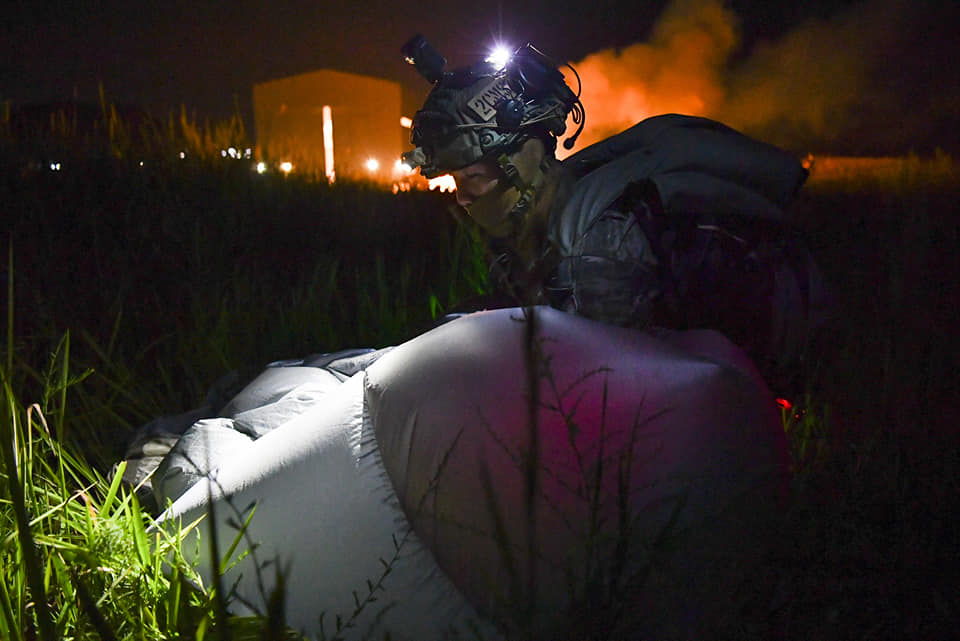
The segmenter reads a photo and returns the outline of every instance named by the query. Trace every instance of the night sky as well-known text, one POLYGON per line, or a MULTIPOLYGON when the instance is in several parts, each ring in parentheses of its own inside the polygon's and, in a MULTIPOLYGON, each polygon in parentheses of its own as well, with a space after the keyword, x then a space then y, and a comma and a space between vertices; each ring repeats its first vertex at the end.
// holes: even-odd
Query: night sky
MULTIPOLYGON (((648 2, 617 0, 532 0, 520 3, 373 0, 353 3, 294 0, 151 0, 81 0, 69 2, 4 0, 0 30, 0 98, 16 107, 25 103, 72 100, 96 101, 101 83, 108 99, 163 114, 184 104, 200 117, 221 118, 238 108, 249 119, 251 84, 322 68, 369 74, 401 82, 405 90, 405 110, 411 113, 430 87, 400 58, 399 47, 413 34, 421 32, 456 66, 475 61, 495 39, 517 46, 529 41, 558 59, 575 62, 604 50, 620 50, 649 40, 668 9, 676 15, 696 15, 705 6, 721 7, 736 37, 713 59, 713 82, 726 97, 711 115, 738 117, 746 108, 734 100, 735 94, 754 91, 757 85, 788 88, 793 75, 804 93, 790 101, 816 104, 819 111, 803 125, 818 142, 865 152, 958 147, 960 113, 959 3, 946 1, 739 0, 655 0, 648 2), (833 94, 854 88, 857 96, 832 101, 833 94)), ((773 129, 784 116, 768 115, 762 126, 773 129)), ((671 67, 670 58, 659 57, 659 67, 671 67)))

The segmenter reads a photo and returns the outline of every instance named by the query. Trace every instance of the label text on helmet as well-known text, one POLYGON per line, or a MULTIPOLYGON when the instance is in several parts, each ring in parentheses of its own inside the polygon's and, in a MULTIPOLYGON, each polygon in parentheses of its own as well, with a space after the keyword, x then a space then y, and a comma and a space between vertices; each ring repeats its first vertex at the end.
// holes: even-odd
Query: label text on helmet
POLYGON ((483 121, 488 121, 496 114, 496 105, 505 98, 511 98, 515 97, 515 93, 510 89, 505 78, 500 78, 494 78, 489 82, 482 86, 479 91, 467 100, 466 106, 478 116, 483 121))

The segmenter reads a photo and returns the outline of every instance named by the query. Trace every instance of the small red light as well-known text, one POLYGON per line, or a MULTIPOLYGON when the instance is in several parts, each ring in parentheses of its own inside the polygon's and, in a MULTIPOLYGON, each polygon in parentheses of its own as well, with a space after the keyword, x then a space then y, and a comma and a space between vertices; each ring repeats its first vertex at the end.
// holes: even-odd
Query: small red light
POLYGON ((778 398, 777 397, 776 402, 781 408, 785 409, 789 409, 793 406, 792 405, 788 400, 782 398, 778 398))

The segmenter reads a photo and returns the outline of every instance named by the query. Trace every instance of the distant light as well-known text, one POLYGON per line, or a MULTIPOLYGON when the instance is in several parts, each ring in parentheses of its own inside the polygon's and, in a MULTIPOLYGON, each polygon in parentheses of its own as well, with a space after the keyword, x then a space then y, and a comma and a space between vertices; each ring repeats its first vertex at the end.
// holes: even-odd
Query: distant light
POLYGON ((61 164, 58 162, 54 162, 50 163, 50 170, 53 171, 60 171, 61 169, 61 164))
POLYGON ((324 105, 322 108, 322 131, 324 154, 325 172, 328 182, 333 183, 335 180, 334 155, 333 123, 332 114, 332 109, 330 105, 324 105))
POLYGON ((394 166, 395 173, 409 174, 414 170, 408 164, 403 163, 402 159, 397 159, 394 166))
POLYGON ((221 155, 222 157, 226 157, 227 155, 227 151, 225 150, 221 150, 221 155))
POLYGON ((401 127, 406 128, 411 128, 413 124, 412 119, 408 117, 402 116, 400 119, 400 123, 401 127))
POLYGON ((142 167, 144 166, 144 161, 141 160, 139 163, 139 166, 142 167))
POLYGON ((379 163, 377 159, 371 157, 366 161, 365 166, 368 171, 372 172, 376 172, 379 168, 379 163))
POLYGON ((184 159, 186 157, 186 153, 183 151, 182 150, 179 154, 180 159, 184 159))
POLYGON ((266 172, 267 168, 267 166, 265 162, 258 162, 256 166, 256 169, 257 173, 262 174, 266 172))
POLYGON ((238 152, 234 147, 230 147, 227 151, 229 156, 232 158, 239 158, 240 156, 238 152))
POLYGON ((288 161, 280 162, 279 169, 285 173, 290 173, 293 169, 293 164, 288 161))
POLYGON ((456 182, 452 175, 446 174, 428 180, 428 188, 431 190, 438 190, 442 192, 454 192, 456 189, 456 182))
POLYGON ((250 148, 246 148, 244 151, 244 157, 248 159, 251 158, 252 154, 252 150, 250 148))
POLYGON ((511 50, 504 45, 498 43, 485 59, 485 62, 491 63, 496 69, 501 69, 507 65, 512 56, 511 50))

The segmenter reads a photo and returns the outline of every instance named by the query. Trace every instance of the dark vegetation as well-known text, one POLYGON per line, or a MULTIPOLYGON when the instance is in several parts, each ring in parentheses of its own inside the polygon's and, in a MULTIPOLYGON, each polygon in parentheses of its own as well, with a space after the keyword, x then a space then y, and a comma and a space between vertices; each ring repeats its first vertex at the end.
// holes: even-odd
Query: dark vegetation
MULTIPOLYGON (((141 125, 134 137, 108 112, 96 136, 73 136, 69 119, 54 120, 52 128, 66 127, 63 136, 19 137, 4 150, 2 186, 5 224, 3 248, 12 252, 12 264, 3 266, 4 285, 13 284, 12 315, 16 361, 40 367, 65 331, 73 334, 71 359, 77 368, 93 368, 83 396, 109 410, 78 430, 78 444, 113 461, 134 427, 158 414, 193 407, 215 379, 234 369, 251 375, 269 361, 346 348, 395 344, 423 330, 450 304, 482 290, 485 270, 473 241, 450 217, 443 195, 419 191, 394 193, 380 185, 356 183, 331 186, 307 176, 272 171, 258 175, 251 159, 223 158, 220 149, 247 147, 239 121, 204 130, 183 116, 165 125, 141 125)), ((26 376, 22 382, 29 387, 37 377, 26 376)))
MULTIPOLYGON (((229 370, 251 376, 269 361, 346 348, 396 344, 426 329, 439 314, 484 289, 485 265, 477 241, 448 215, 449 197, 431 192, 400 192, 369 184, 326 184, 305 176, 253 172, 252 161, 221 157, 220 149, 247 147, 242 122, 200 126, 185 115, 130 125, 106 105, 92 127, 79 128, 65 111, 33 126, 0 114, 0 206, 6 342, 1 351, 5 402, 1 436, 24 448, 24 433, 39 428, 41 414, 54 438, 38 449, 37 475, 21 474, 31 518, 42 511, 36 497, 52 478, 73 506, 83 485, 101 514, 128 517, 136 501, 125 494, 124 512, 110 509, 110 470, 134 429, 152 418, 198 406, 210 385, 229 370), (84 473, 63 474, 63 460, 73 461, 84 473)), ((746 613, 730 625, 744 637, 897 639, 955 637, 960 623, 959 540, 953 521, 960 510, 960 450, 958 444, 957 328, 960 324, 957 171, 946 156, 928 160, 906 157, 893 175, 813 175, 795 210, 837 298, 835 320, 817 341, 801 375, 806 390, 783 417, 791 439, 794 473, 788 514, 765 576, 756 585, 779 585, 770 611, 746 613)), ((36 524, 37 545, 48 573, 48 600, 57 624, 84 638, 107 625, 120 637, 137 638, 122 616, 134 605, 166 604, 156 626, 194 637, 201 618, 176 619, 169 604, 185 603, 168 577, 157 602, 136 588, 118 592, 117 612, 101 622, 78 586, 105 591, 104 577, 68 571, 72 559, 102 568, 138 530, 121 524, 76 537, 49 520, 36 524), (71 546, 90 549, 66 556, 55 542, 69 540, 71 546)), ((10 570, 29 558, 15 534, 16 483, 0 486, 0 555, 10 575, 0 599, 1 629, 43 634, 42 610, 29 605, 28 572, 10 570)), ((199 600, 190 607, 212 612, 212 603, 199 600)), ((138 544, 139 564, 151 566, 138 544)))
POLYGON ((960 590, 955 579, 960 540, 951 522, 960 505, 960 432, 956 418, 960 403, 960 391, 953 376, 960 354, 957 330, 960 319, 960 257, 954 249, 960 240, 957 224, 958 173, 946 156, 929 159, 905 157, 894 174, 883 175, 813 176, 796 211, 836 295, 836 320, 824 334, 805 375, 809 397, 800 408, 808 413, 793 422, 794 465, 797 471, 784 543, 783 574, 792 577, 791 601, 782 612, 785 633, 792 638, 955 638, 960 620, 960 590))

